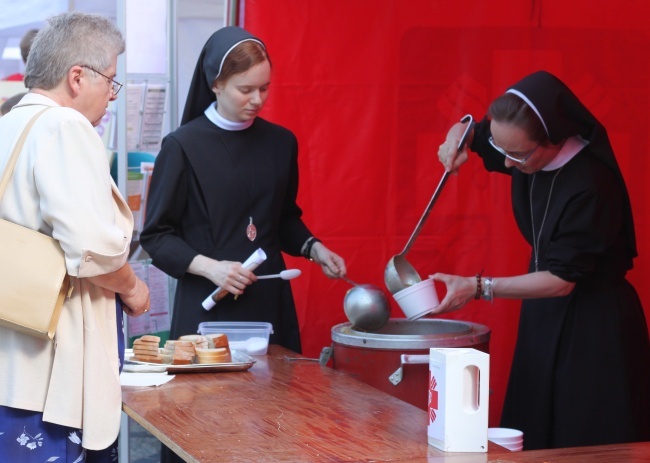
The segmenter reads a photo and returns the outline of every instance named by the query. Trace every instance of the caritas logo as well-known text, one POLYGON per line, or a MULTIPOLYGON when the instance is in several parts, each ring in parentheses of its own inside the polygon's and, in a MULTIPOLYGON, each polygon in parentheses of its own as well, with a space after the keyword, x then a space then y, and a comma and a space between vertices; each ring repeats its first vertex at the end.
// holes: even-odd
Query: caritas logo
POLYGON ((437 384, 435 377, 430 371, 429 383, 428 398, 429 422, 429 424, 433 423, 436 419, 436 412, 438 409, 438 391, 436 390, 437 384))

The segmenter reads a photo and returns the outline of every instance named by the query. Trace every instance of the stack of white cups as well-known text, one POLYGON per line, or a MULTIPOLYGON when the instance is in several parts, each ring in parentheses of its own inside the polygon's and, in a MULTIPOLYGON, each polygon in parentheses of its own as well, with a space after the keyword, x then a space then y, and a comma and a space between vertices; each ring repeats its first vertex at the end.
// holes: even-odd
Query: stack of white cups
POLYGON ((511 451, 522 451, 523 447, 523 432, 518 430, 506 428, 488 428, 488 440, 497 444, 511 451))

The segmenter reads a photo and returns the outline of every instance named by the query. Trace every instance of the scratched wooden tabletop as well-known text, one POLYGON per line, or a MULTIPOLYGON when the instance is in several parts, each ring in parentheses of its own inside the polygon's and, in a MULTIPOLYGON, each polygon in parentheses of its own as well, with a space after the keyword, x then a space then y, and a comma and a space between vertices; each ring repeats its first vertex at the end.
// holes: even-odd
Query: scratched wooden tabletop
POLYGON ((488 453, 445 453, 427 444, 427 415, 425 411, 352 378, 346 374, 310 361, 288 361, 284 357, 300 357, 294 353, 279 346, 271 345, 268 354, 254 357, 257 361, 248 371, 230 372, 177 374, 173 380, 159 387, 123 387, 123 409, 131 417, 188 462, 212 463, 221 462, 368 462, 385 461, 418 463, 557 462, 574 463, 586 461, 627 462, 650 462, 650 443, 530 452, 510 452, 490 442, 488 453))

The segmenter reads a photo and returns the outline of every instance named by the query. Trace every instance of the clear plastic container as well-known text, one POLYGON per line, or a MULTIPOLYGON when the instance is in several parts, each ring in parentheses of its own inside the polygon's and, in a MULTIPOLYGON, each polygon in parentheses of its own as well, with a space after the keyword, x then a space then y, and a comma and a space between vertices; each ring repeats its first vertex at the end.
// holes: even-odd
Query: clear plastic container
POLYGON ((265 322, 203 322, 199 324, 198 333, 202 335, 221 333, 225 334, 228 338, 230 348, 244 353, 250 355, 263 355, 267 353, 270 334, 273 333, 272 324, 265 322))

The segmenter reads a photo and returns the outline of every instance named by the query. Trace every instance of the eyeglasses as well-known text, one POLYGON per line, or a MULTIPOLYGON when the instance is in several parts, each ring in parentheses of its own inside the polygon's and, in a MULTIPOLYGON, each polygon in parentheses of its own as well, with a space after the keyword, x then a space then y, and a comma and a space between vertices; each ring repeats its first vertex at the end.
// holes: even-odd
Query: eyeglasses
POLYGON ((105 75, 90 66, 82 65, 81 66, 95 72, 96 73, 105 78, 111 83, 113 95, 117 95, 122 87, 124 85, 120 83, 109 77, 105 75))
POLYGON ((488 140, 491 145, 496 150, 510 160, 521 164, 525 164, 528 159, 534 154, 541 144, 539 144, 533 149, 526 153, 519 154, 518 156, 514 156, 510 154, 505 150, 497 145, 491 136, 488 140))

